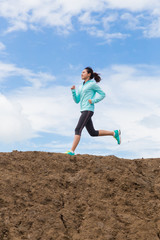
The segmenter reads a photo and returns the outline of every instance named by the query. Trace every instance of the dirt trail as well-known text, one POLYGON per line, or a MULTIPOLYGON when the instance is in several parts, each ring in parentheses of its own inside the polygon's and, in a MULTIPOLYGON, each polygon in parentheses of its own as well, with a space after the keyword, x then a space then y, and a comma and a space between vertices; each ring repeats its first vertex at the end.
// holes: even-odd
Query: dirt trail
POLYGON ((102 156, 80 155, 73 156, 57 153, 35 152, 22 152, 14 151, 11 153, 0 153, 0 240, 24 240, 28 239, 35 240, 133 240, 160 240, 160 159, 141 159, 133 160, 121 159, 114 156, 102 156))

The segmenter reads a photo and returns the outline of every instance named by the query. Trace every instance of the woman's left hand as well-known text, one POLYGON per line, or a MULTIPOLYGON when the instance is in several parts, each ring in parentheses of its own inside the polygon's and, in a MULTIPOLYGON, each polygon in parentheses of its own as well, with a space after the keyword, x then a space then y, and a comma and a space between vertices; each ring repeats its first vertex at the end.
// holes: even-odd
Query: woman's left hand
POLYGON ((92 100, 90 99, 88 100, 90 104, 92 104, 92 100))

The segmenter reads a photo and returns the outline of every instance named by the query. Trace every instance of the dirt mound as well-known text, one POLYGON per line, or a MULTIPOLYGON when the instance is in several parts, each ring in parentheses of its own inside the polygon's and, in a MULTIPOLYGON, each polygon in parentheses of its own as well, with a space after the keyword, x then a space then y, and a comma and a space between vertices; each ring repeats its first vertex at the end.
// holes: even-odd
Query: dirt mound
POLYGON ((140 159, 134 160, 120 159, 113 156, 102 156, 80 155, 72 156, 56 153, 34 152, 22 152, 14 151, 11 153, 0 153, 0 240, 23 240, 27 239, 36 240, 89 240, 93 239, 104 240, 160 240, 160 159, 140 159))

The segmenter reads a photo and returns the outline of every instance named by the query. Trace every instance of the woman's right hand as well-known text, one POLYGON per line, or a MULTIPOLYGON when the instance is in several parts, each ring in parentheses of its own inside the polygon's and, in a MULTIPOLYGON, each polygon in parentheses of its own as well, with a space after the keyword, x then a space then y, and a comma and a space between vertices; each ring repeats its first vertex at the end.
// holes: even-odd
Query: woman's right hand
POLYGON ((74 84, 71 88, 71 90, 75 89, 75 85, 74 84))

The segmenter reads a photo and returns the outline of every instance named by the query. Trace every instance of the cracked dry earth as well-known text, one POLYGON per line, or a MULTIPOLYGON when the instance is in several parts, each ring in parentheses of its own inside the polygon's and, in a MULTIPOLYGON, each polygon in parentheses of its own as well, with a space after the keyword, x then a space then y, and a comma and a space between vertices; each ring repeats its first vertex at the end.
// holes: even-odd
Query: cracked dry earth
POLYGON ((0 153, 0 240, 23 240, 27 239, 36 240, 121 240, 160 240, 160 159, 139 159, 133 160, 121 159, 114 156, 101 156, 81 155, 71 156, 58 153, 36 152, 22 152, 14 151, 10 153, 0 153))

